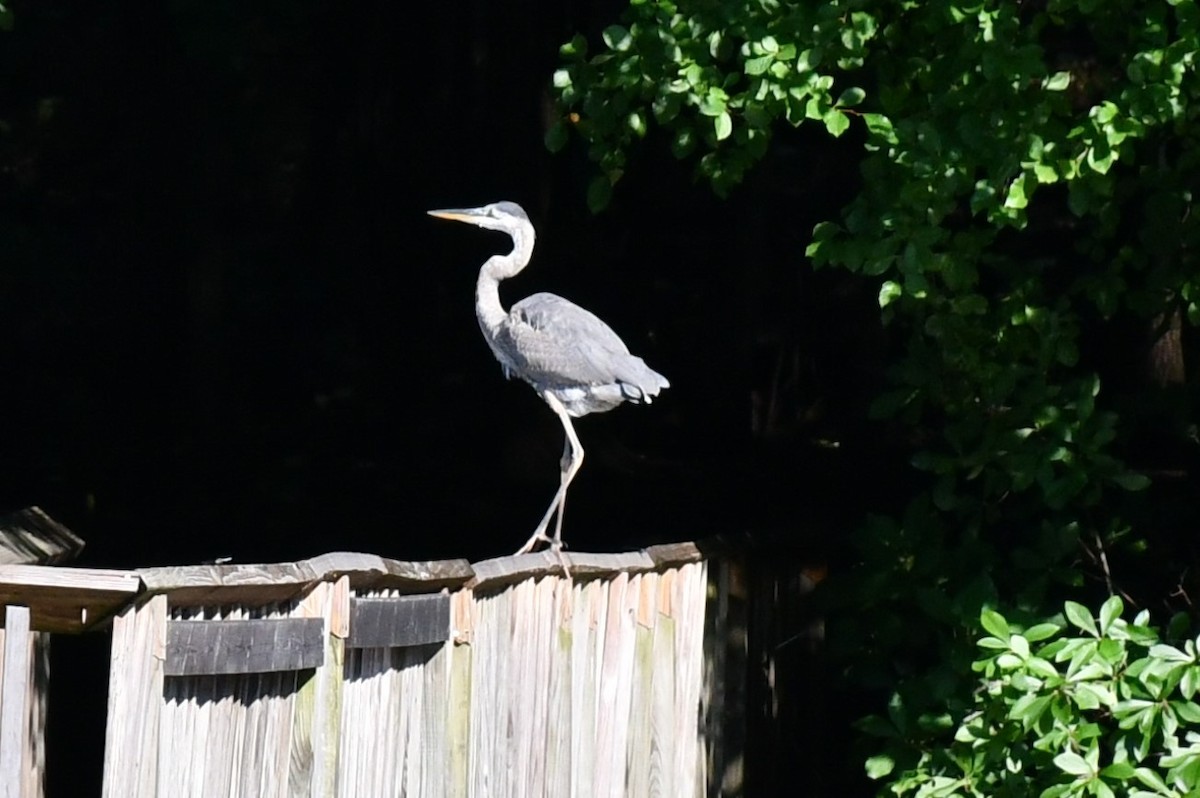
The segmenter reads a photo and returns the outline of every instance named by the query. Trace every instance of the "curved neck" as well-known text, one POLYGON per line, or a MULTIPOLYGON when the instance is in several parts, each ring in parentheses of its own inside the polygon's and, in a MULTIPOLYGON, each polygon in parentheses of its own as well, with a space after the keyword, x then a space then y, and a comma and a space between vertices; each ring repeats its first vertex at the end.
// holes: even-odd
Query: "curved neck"
POLYGON ((494 255, 484 263, 478 275, 476 293, 476 308, 478 320, 485 334, 494 334, 508 314, 499 300, 499 282, 517 274, 525 268, 531 258, 535 237, 533 226, 526 222, 509 232, 513 240, 513 250, 505 255, 494 255))

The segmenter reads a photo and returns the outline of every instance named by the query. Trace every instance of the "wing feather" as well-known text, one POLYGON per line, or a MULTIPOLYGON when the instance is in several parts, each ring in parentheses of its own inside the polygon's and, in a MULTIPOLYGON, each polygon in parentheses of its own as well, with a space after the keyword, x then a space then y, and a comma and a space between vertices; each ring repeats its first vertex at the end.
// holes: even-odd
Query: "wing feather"
POLYGON ((639 393, 653 395, 667 386, 665 378, 650 369, 641 358, 631 354, 622 340, 607 324, 587 310, 559 296, 548 293, 537 293, 515 304, 497 342, 511 361, 511 367, 515 373, 533 384, 546 387, 595 386, 618 383, 636 387, 639 393))

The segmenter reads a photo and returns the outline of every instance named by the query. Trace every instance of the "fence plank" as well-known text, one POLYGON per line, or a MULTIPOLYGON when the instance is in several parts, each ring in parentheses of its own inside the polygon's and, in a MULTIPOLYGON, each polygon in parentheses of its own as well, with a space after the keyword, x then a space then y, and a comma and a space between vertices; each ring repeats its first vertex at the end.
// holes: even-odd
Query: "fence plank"
POLYGON ((450 656, 447 737, 448 754, 447 793, 448 798, 469 798, 470 726, 472 707, 472 690, 471 677, 474 646, 468 642, 473 640, 473 631, 471 615, 474 596, 470 589, 464 589, 453 596, 454 608, 453 617, 457 619, 455 623, 455 640, 447 645, 447 652, 450 656))
POLYGON ((649 794, 657 798, 673 798, 678 795, 686 795, 683 786, 678 784, 674 768, 676 747, 680 744, 676 736, 674 718, 678 710, 675 698, 677 690, 674 662, 676 653, 675 641, 676 637, 675 619, 660 612, 655 626, 651 654, 654 672, 652 686, 650 728, 652 740, 648 768, 650 776, 649 794))
POLYGON ((635 626, 634 655, 630 705, 630 731, 626 754, 626 774, 625 795, 629 798, 646 798, 650 793, 651 773, 651 720, 654 670, 653 649, 653 626, 657 613, 654 605, 658 586, 658 574, 648 573, 640 577, 637 599, 637 622, 635 626))
POLYGON ((448 594, 398 596, 390 598, 355 598, 351 600, 348 646, 358 648, 373 648, 415 646, 441 642, 450 638, 450 598, 448 594))
POLYGON ((274 618, 247 620, 230 620, 172 621, 168 623, 165 674, 170 676, 213 675, 301 670, 319 667, 324 662, 323 620, 319 618, 274 618))
POLYGON ((454 643, 446 642, 436 648, 436 652, 424 665, 422 671, 423 702, 418 740, 423 742, 420 752, 420 781, 416 790, 410 791, 409 795, 433 798, 442 798, 450 793, 450 782, 448 770, 450 759, 450 695, 449 690, 451 649, 454 643))
MULTIPOLYGON (((703 654, 707 564, 695 547, 676 546, 625 555, 573 555, 591 569, 565 580, 551 565, 507 560, 476 570, 487 578, 449 593, 405 595, 388 587, 350 598, 356 575, 287 586, 298 591, 281 618, 248 583, 236 586, 248 603, 220 610, 210 605, 168 621, 161 616, 159 669, 137 660, 147 679, 158 678, 157 699, 111 712, 104 796, 177 795, 333 796, 388 795, 589 798, 698 798, 704 791, 706 745, 701 713, 716 697, 703 654), (115 742, 132 738, 126 724, 159 722, 174 724, 153 736, 151 790, 138 790, 144 767, 129 767, 141 748, 115 742), (169 674, 172 701, 163 705, 163 674, 169 674), (305 669, 261 673, 261 667, 305 669)), ((118 650, 125 645, 142 655, 130 635, 149 633, 128 618, 115 624, 113 691, 120 690, 118 650)), ((218 597, 232 596, 234 572, 221 572, 218 597)), ((211 588, 193 572, 187 591, 194 597, 211 588)))
POLYGON ((107 721, 105 763, 102 795, 106 798, 137 798, 156 795, 157 781, 160 715, 162 710, 167 604, 166 596, 157 596, 140 606, 128 606, 114 621, 107 721))
POLYGON ((32 660, 31 665, 32 676, 27 736, 23 760, 25 783, 25 795, 40 798, 44 791, 46 727, 49 692, 51 634, 44 632, 33 631, 30 636, 32 660))
POLYGON ((3 642, 3 670, 0 676, 0 776, 0 796, 7 798, 23 798, 23 762, 27 736, 29 732, 27 717, 31 702, 30 690, 32 685, 30 663, 31 646, 30 633, 30 611, 28 607, 10 605, 5 608, 5 618, 3 642))
POLYGON ((348 635, 349 579, 342 576, 337 582, 319 584, 301 601, 296 610, 299 618, 289 619, 316 625, 321 661, 296 693, 290 717, 277 713, 268 717, 288 729, 290 754, 286 777, 281 779, 291 794, 330 798, 337 792, 344 675, 345 639, 348 635))

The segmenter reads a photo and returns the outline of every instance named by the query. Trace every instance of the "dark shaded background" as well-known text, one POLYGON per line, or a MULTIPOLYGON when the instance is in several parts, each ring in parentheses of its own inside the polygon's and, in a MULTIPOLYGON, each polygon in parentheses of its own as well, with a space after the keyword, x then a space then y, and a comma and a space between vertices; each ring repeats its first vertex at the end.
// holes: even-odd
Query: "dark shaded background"
MULTIPOLYGON (((0 510, 38 504, 87 540, 84 565, 132 567, 208 560, 290 561, 333 550, 363 550, 398 559, 483 558, 512 552, 528 535, 555 489, 562 428, 528 388, 505 381, 480 336, 471 308, 476 268, 506 239, 425 216, 425 209, 510 199, 524 204, 540 233, 533 267, 504 287, 506 302, 543 289, 562 294, 595 311, 673 384, 657 403, 584 419, 577 425, 589 457, 571 492, 565 535, 575 549, 614 550, 722 534, 816 560, 893 483, 854 476, 888 464, 862 420, 884 353, 872 289, 842 275, 801 269, 803 246, 814 222, 831 217, 856 188, 855 144, 789 131, 745 187, 721 201, 651 139, 618 187, 612 209, 594 218, 583 203, 591 168, 578 142, 556 157, 545 152, 541 137, 554 115, 547 90, 559 44, 580 30, 592 36, 617 18, 623 2, 330 3, 307 0, 82 4, 12 2, 16 28, 0 36, 0 353, 7 378, 0 399, 0 510)), ((49 785, 51 795, 91 794, 99 780, 107 640, 97 635, 55 641, 49 785)))

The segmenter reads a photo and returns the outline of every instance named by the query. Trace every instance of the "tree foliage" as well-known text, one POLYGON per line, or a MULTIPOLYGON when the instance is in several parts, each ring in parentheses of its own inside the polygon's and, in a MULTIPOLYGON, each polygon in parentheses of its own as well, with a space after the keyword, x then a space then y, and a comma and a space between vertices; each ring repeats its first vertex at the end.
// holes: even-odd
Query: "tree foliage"
MULTIPOLYGON (((1125 795, 1137 798, 1181 798, 1200 791, 1200 733, 1186 729, 1200 727, 1200 661, 1195 638, 1177 647, 1162 641, 1159 631, 1149 626, 1149 612, 1143 611, 1131 622, 1122 619, 1123 603, 1116 595, 1105 602, 1096 616, 1079 603, 1069 602, 1054 620, 1023 628, 1012 624, 1000 613, 985 609, 979 619, 987 635, 978 640, 978 657, 971 667, 978 675, 971 705, 954 730, 953 739, 945 748, 926 753, 918 766, 896 778, 893 793, 917 796, 1108 796, 1125 795)), ((884 753, 869 760, 867 768, 878 775, 890 774, 895 763, 884 753)), ((885 718, 872 717, 863 725, 885 735, 896 735, 895 727, 885 718)), ((1188 620, 1180 615, 1175 626, 1185 626, 1188 620)))
MULTIPOLYGON (((819 4, 764 0, 632 1, 621 23, 604 30, 602 50, 593 56, 580 36, 564 46, 554 83, 563 114, 546 141, 555 150, 575 131, 599 169, 588 193, 592 207, 602 208, 626 169, 628 154, 655 124, 667 132, 675 156, 688 159, 719 194, 729 193, 764 155, 781 126, 812 125, 862 143, 862 191, 839 215, 817 225, 805 253, 815 268, 839 267, 877 281, 880 313, 902 345, 872 415, 902 432, 928 484, 900 518, 871 518, 859 532, 861 566, 830 591, 846 612, 838 624, 856 652, 847 667, 864 683, 894 689, 895 750, 907 746, 912 765, 970 709, 970 638, 982 606, 1007 605, 1025 620, 1048 614, 1052 594, 1083 583, 1074 561, 1085 543, 1100 564, 1107 548, 1137 540, 1120 513, 1150 481, 1124 464, 1115 446, 1122 428, 1100 382, 1104 356, 1082 333, 1130 317, 1159 337, 1177 320, 1200 321, 1199 221, 1192 212, 1193 186, 1200 186, 1200 90, 1195 61, 1200 44, 1197 5, 1189 0, 1161 3, 973 0, 932 3, 838 0, 819 4)), ((1169 432, 1192 446, 1195 428, 1186 418, 1169 432)))

